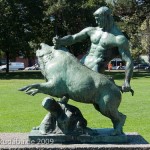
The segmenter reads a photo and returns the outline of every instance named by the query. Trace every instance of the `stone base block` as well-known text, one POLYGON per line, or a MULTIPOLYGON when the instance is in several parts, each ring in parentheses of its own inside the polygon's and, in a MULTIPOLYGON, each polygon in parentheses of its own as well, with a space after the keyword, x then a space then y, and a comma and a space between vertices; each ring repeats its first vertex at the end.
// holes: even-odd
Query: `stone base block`
POLYGON ((29 135, 29 139, 31 143, 42 143, 46 144, 57 143, 62 143, 83 144, 84 143, 89 144, 87 143, 93 144, 97 143, 110 144, 120 144, 127 143, 129 142, 126 134, 115 136, 111 136, 113 129, 92 129, 98 133, 97 135, 83 135, 77 136, 73 135, 55 134, 41 135, 38 130, 32 130, 29 135))
POLYGON ((70 144, 60 144, 51 143, 53 141, 50 141, 50 144, 48 142, 44 144, 45 143, 31 143, 28 138, 29 138, 29 133, 0 133, 0 149, 13 149, 11 150, 18 149, 32 150, 31 149, 37 150, 41 149, 48 150, 99 150, 97 149, 102 150, 150 150, 150 145, 142 136, 135 132, 131 132, 133 133, 126 133, 127 138, 129 143, 123 144, 70 144))

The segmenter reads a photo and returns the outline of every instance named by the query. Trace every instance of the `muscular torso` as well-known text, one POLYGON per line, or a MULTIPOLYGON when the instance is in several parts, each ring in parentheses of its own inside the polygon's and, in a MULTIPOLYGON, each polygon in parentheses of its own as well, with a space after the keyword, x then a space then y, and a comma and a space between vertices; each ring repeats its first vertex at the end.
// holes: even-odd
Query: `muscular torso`
POLYGON ((82 60, 81 62, 88 67, 96 71, 101 72, 103 71, 108 62, 119 54, 118 50, 118 46, 116 41, 116 37, 119 35, 116 35, 114 31, 110 32, 110 33, 102 31, 100 28, 96 27, 94 28, 92 28, 88 33, 89 36, 91 41, 91 46, 87 54, 82 60), (93 68, 97 65, 99 69, 97 70, 96 70, 93 68))

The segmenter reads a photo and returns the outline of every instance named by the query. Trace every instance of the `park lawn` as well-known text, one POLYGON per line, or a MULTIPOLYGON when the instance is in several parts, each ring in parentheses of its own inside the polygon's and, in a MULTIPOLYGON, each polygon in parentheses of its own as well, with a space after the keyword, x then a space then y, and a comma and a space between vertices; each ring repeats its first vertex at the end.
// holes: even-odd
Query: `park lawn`
MULTIPOLYGON (((35 83, 44 82, 44 80, 40 79, 1 79, 0 82, 0 132, 30 132, 33 126, 38 126, 47 112, 47 111, 42 108, 41 104, 42 100, 48 95, 40 94, 33 96, 26 95, 22 92, 18 91, 18 89, 26 85, 35 83)), ((124 93, 122 96, 122 102, 119 108, 121 112, 127 115, 127 119, 124 128, 124 132, 137 132, 143 136, 149 143, 150 141, 150 84, 150 75, 146 74, 145 76, 133 76, 131 84, 135 92, 135 96, 131 96, 131 93, 124 93)), ((103 116, 98 112, 94 109, 93 105, 80 103, 70 100, 69 103, 74 105, 78 107, 81 111, 88 122, 88 126, 94 128, 108 128, 112 127, 111 121, 107 118, 103 116)), ((121 85, 123 82, 122 75, 120 79, 116 74, 118 80, 115 80, 118 85, 121 85)))

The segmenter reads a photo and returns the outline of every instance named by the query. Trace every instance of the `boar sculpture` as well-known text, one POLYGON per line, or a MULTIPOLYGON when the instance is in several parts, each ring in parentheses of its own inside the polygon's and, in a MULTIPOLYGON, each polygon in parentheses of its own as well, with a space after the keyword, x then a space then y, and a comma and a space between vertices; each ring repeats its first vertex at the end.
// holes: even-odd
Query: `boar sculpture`
POLYGON ((95 109, 105 116, 111 119, 114 129, 112 135, 118 135, 123 134, 123 126, 126 120, 126 116, 118 111, 119 106, 121 101, 121 93, 119 87, 115 83, 110 80, 104 75, 93 71, 88 68, 80 63, 72 54, 68 52, 66 48, 60 48, 56 50, 54 46, 50 46, 43 43, 41 45, 41 49, 36 51, 36 55, 38 59, 40 65, 41 71, 45 78, 47 82, 43 83, 34 84, 26 86, 20 89, 20 91, 26 91, 26 93, 30 95, 34 95, 38 93, 42 93, 47 94, 51 96, 61 98, 63 103, 67 103, 68 99, 71 99, 78 102, 86 103, 90 103, 94 105, 95 109))

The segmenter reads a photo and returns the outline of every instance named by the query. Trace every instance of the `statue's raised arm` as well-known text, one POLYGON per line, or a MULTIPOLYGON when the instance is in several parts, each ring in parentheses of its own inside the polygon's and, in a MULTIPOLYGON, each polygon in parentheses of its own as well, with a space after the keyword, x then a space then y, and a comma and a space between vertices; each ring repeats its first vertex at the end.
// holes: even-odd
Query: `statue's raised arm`
POLYGON ((88 27, 84 29, 78 33, 77 33, 73 35, 69 35, 62 37, 64 38, 55 37, 53 38, 53 42, 54 46, 58 47, 61 46, 66 46, 71 45, 75 43, 80 42, 89 37, 88 32, 94 28, 92 27, 88 27))

